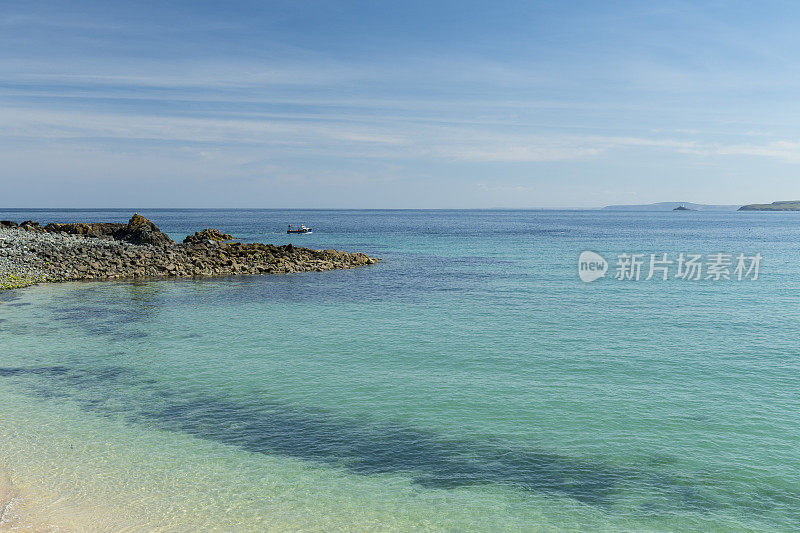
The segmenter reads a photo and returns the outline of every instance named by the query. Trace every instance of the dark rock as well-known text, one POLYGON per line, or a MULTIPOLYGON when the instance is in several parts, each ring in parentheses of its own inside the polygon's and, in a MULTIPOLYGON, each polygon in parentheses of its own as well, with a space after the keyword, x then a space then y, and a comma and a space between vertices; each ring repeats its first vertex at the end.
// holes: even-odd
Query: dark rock
POLYGON ((233 235, 226 234, 217 229, 207 228, 197 232, 193 235, 187 236, 182 243, 188 244, 213 242, 224 241, 233 239, 233 235))
POLYGON ((38 222, 28 220, 21 223, 18 227, 26 231, 41 232, 45 232, 44 228, 40 226, 38 222))
POLYGON ((15 223, 15 222, 7 220, 3 220, 1 221, 0 222, 0 227, 6 227, 11 228, 19 226, 15 223))
POLYGON ((153 223, 141 215, 135 214, 127 224, 115 223, 74 223, 64 224, 50 223, 43 228, 49 232, 61 232, 92 237, 119 240, 142 245, 146 244, 160 246, 168 246, 176 244, 153 223))
POLYGON ((50 223, 43 228, 49 232, 60 232, 77 235, 82 235, 100 238, 115 238, 115 234, 127 226, 125 224, 113 223, 70 223, 66 224, 50 223))
POLYGON ((120 229, 114 236, 117 239, 140 245, 146 244, 160 246, 168 246, 176 244, 152 222, 139 214, 134 214, 125 228, 120 229))

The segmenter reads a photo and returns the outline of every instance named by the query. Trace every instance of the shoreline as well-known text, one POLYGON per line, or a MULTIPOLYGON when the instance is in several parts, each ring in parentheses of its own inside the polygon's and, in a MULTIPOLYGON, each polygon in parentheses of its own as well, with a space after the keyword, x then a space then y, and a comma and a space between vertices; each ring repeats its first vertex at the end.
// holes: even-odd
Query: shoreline
POLYGON ((49 522, 44 514, 40 515, 31 512, 26 507, 26 497, 14 482, 10 471, 0 465, 0 531, 8 531, 38 533, 61 531, 67 531, 60 526, 49 522))
POLYGON ((0 528, 10 527, 14 527, 14 517, 12 516, 14 504, 16 497, 16 493, 9 473, 0 468, 0 528))
POLYGON ((29 220, 19 225, 9 221, 0 221, 0 290, 21 288, 39 283, 75 281, 101 281, 127 279, 204 278, 234 275, 257 275, 347 269, 374 264, 380 260, 359 252, 347 252, 296 247, 291 244, 276 246, 271 244, 230 242, 234 237, 213 229, 205 229, 187 237, 183 243, 175 243, 154 224, 140 215, 134 215, 127 224, 95 223, 49 224, 43 226, 29 220))

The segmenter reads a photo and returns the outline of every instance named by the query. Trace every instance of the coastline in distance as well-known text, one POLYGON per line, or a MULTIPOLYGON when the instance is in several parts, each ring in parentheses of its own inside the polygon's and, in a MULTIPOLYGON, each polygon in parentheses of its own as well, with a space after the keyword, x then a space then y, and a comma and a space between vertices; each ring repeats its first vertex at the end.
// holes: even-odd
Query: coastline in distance
POLYGON ((725 205, 699 204, 688 202, 658 202, 660 203, 629 205, 611 205, 601 208, 604 210, 629 211, 672 211, 679 207, 684 207, 689 210, 704 211, 735 211, 739 209, 740 205, 725 205))

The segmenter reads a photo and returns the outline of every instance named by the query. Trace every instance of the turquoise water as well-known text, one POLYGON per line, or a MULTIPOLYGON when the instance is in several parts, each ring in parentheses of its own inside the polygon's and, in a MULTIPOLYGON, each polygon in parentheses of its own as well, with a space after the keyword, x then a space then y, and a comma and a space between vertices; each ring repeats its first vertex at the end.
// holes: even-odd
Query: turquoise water
MULTIPOLYGON (((800 213, 624 213, 579 211, 141 211, 177 239, 201 227, 217 227, 248 240, 362 251, 385 260, 376 266, 347 271, 205 280, 60 284, 0 293, 0 469, 9 472, 17 497, 6 520, 102 530, 487 530, 792 530, 800 528, 800 448, 799 275, 800 213), (739 281, 613 280, 614 258, 622 253, 762 253, 759 278, 739 281), (587 285, 577 278, 577 258, 582 250, 596 250, 612 263, 607 278, 587 285), (314 234, 289 236, 281 232, 288 222, 314 226, 314 234)), ((50 220, 127 220, 128 211, 68 212, 0 212, 0 218, 50 220)))

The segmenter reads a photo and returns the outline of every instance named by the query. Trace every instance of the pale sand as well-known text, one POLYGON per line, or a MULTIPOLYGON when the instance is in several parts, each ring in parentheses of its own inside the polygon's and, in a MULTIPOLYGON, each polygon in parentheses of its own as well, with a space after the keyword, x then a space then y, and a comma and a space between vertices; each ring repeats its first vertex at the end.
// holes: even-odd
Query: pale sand
POLYGON ((0 471, 0 528, 5 528, 10 525, 13 513, 13 504, 15 499, 15 495, 10 477, 6 472, 0 471))
POLYGON ((0 532, 39 533, 61 533, 69 531, 77 531, 77 529, 61 527, 31 513, 26 505, 29 501, 18 487, 13 483, 11 475, 4 470, 0 470, 0 532))

